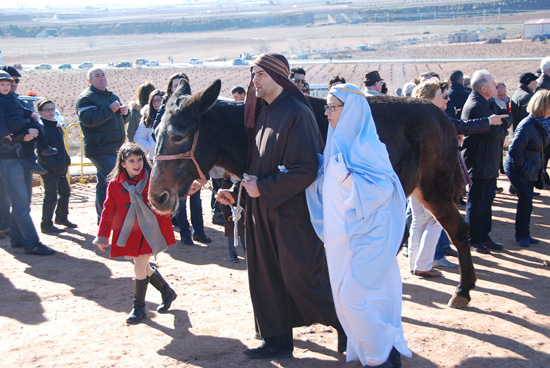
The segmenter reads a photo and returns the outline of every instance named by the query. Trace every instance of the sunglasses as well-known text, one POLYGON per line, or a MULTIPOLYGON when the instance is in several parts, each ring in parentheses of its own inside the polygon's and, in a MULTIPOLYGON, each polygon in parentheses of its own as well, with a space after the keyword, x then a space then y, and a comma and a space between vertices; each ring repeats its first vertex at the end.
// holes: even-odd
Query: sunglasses
POLYGON ((293 78, 292 81, 296 83, 301 83, 305 84, 306 83, 306 79, 293 78))
POLYGON ((341 104, 339 105, 326 105, 324 106, 325 112, 328 110, 332 112, 335 112, 339 107, 343 107, 344 105, 345 104, 341 104))
POLYGON ((43 109, 40 111, 47 112, 54 112, 55 110, 55 108, 46 108, 48 109, 43 109))
POLYGON ((21 79, 13 79, 13 82, 17 84, 19 84, 21 81, 21 79))

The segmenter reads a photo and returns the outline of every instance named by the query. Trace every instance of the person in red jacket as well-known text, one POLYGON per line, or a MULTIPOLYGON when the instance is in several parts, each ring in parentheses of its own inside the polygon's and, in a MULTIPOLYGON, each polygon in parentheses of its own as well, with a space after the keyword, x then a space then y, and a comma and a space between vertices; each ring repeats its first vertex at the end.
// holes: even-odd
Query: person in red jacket
POLYGON ((144 152, 140 146, 134 143, 126 143, 118 150, 115 167, 108 177, 107 197, 103 205, 99 226, 98 234, 94 242, 102 252, 109 246, 109 239, 112 230, 112 236, 110 257, 130 257, 134 260, 135 282, 135 289, 133 307, 126 320, 130 324, 137 324, 146 317, 145 310, 145 294, 149 283, 161 292, 162 298, 162 304, 156 309, 160 313, 166 313, 177 296, 175 292, 162 277, 156 268, 149 265, 149 257, 157 254, 176 242, 170 217, 154 212, 148 199, 149 177, 151 166, 144 152))

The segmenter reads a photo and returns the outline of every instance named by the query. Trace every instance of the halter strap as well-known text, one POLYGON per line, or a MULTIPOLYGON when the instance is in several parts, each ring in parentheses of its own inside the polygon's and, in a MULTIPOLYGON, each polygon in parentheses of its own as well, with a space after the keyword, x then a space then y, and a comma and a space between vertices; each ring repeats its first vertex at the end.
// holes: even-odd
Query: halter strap
POLYGON ((206 178, 199 166, 196 160, 194 155, 198 139, 199 133, 199 128, 195 134, 192 146, 190 150, 186 152, 174 155, 161 155, 155 156, 155 160, 162 161, 166 160, 187 159, 191 159, 194 163, 200 177, 200 180, 198 180, 201 185, 205 185, 207 182, 206 178))

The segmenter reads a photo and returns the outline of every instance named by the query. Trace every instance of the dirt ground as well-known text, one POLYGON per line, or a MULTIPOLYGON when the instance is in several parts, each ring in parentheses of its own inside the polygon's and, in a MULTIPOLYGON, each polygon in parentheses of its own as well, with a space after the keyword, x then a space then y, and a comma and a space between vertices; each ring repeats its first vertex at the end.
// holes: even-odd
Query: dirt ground
MULTIPOLYGON (((158 314, 155 310, 161 300, 158 291, 150 287, 147 296, 147 318, 144 324, 129 327, 124 321, 131 306, 133 289, 133 268, 129 262, 110 258, 91 244, 96 231, 93 184, 74 184, 72 188, 70 220, 78 223, 78 228, 55 236, 41 235, 41 240, 56 250, 57 254, 47 257, 32 256, 10 247, 8 239, 0 240, 0 261, 4 266, 0 278, 1 301, 0 306, 1 355, 3 367, 259 367, 313 368, 332 367, 360 367, 358 362, 345 363, 345 357, 336 352, 337 335, 332 328, 319 325, 294 329, 295 345, 294 358, 265 361, 250 360, 241 353, 245 348, 258 346, 259 342, 253 338, 254 330, 245 259, 236 264, 228 262, 228 253, 222 227, 212 224, 208 191, 202 191, 206 233, 214 240, 209 245, 184 246, 179 242, 157 257, 156 265, 179 295, 168 314, 158 314)), ((548 286, 550 269, 541 262, 550 258, 550 192, 535 197, 531 228, 533 236, 542 240, 539 244, 523 250, 513 239, 516 198, 505 192, 496 196, 493 215, 493 238, 505 244, 505 250, 488 255, 473 255, 478 281, 469 306, 461 310, 451 309, 445 306, 459 279, 458 271, 443 269, 444 276, 437 279, 424 279, 410 275, 406 257, 398 255, 403 281, 403 320, 405 336, 414 355, 413 359, 403 359, 404 368, 457 367, 547 367, 550 363, 550 290, 548 286)), ((36 225, 41 216, 42 188, 36 187, 33 194, 32 215, 36 225)), ((502 177, 498 185, 508 189, 508 182, 502 177)))

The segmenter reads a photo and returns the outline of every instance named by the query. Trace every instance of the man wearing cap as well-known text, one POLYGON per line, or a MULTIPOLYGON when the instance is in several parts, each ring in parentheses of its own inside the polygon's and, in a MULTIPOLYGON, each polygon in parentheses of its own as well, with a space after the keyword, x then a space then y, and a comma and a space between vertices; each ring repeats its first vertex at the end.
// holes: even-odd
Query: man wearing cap
MULTIPOLYGON (((30 214, 30 207, 32 192, 32 174, 30 170, 30 163, 22 154, 22 148, 18 137, 14 137, 11 142, 4 139, 0 139, 0 176, 3 186, 0 190, 2 197, 0 211, 1 216, 9 215, 9 205, 11 200, 12 213, 9 222, 9 235, 12 248, 23 248, 25 253, 36 255, 52 255, 56 251, 41 243, 37 232, 30 214)), ((15 93, 21 76, 17 70, 10 66, 4 66, 0 68, 10 76, 10 93, 15 93)), ((34 139, 39 132, 35 129, 29 129, 29 133, 22 138, 26 141, 34 139)), ((3 221, 7 220, 4 216, 3 221)))
POLYGON ((535 92, 541 89, 543 89, 550 90, 550 57, 546 57, 541 60, 540 66, 541 74, 537 80, 537 86, 535 90, 535 92))
POLYGON ((106 178, 115 166, 117 150, 125 142, 125 132, 124 125, 127 118, 128 108, 120 103, 119 97, 107 89, 107 78, 105 72, 100 68, 91 68, 87 75, 90 86, 81 93, 76 103, 76 107, 83 135, 85 156, 93 163, 97 170, 96 199, 96 209, 99 222, 106 196, 107 184, 106 178))
MULTIPOLYGON (((333 326, 342 331, 337 319, 330 286, 324 249, 311 224, 304 190, 315 181, 319 164, 318 156, 322 151, 322 139, 309 102, 290 79, 288 61, 281 54, 260 54, 251 67, 252 73, 245 106, 245 125, 249 139, 249 153, 247 169, 250 179, 242 182, 248 194, 246 202, 246 243, 250 293, 259 332, 264 341, 262 347, 245 350, 244 354, 252 358, 291 357, 293 349, 292 327, 305 326, 317 323, 333 326)), ((234 200, 227 190, 221 190, 218 195, 221 204, 232 204, 234 200)), ((339 333, 339 351, 345 351, 344 337, 339 333)))
POLYGON ((526 117, 530 114, 526 110, 529 102, 534 93, 537 83, 537 78, 535 74, 529 72, 525 72, 520 75, 519 80, 519 84, 518 88, 515 92, 511 100, 511 109, 513 120, 513 127, 514 131, 519 123, 526 117))
POLYGON ((383 84, 383 80, 380 76, 378 71, 372 71, 366 73, 363 81, 365 85, 364 93, 368 96, 372 96, 383 95, 382 90, 383 84))

